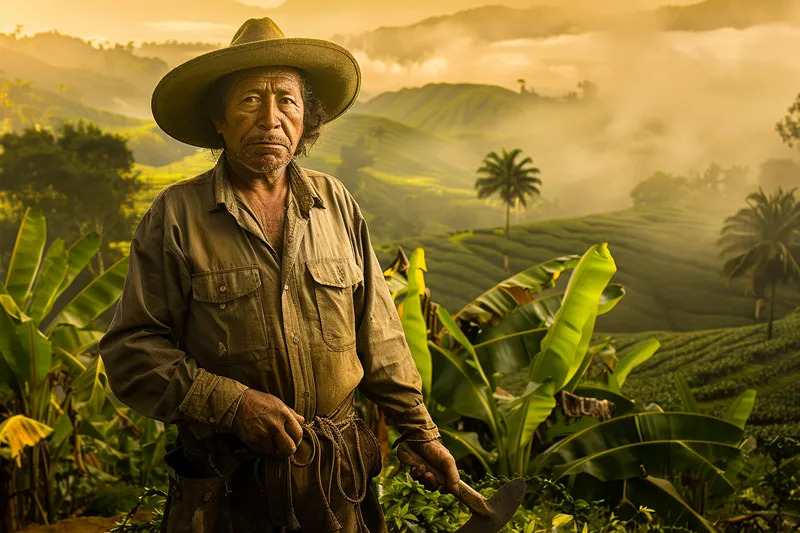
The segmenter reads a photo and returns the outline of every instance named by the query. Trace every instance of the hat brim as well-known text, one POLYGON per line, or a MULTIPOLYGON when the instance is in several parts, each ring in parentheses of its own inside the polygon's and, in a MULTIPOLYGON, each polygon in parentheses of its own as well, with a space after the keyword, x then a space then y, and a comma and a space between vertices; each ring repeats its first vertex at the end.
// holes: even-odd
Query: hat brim
POLYGON ((341 115, 355 103, 361 87, 361 73, 357 62, 350 52, 340 46, 328 41, 305 38, 286 38, 237 45, 210 52, 192 59, 176 67, 164 76, 154 91, 151 106, 154 118, 159 127, 170 136, 184 143, 204 148, 223 148, 223 142, 208 115, 205 103, 207 91, 216 80, 237 71, 257 67, 282 66, 293 67, 302 70, 326 112, 326 122, 330 122, 341 115))

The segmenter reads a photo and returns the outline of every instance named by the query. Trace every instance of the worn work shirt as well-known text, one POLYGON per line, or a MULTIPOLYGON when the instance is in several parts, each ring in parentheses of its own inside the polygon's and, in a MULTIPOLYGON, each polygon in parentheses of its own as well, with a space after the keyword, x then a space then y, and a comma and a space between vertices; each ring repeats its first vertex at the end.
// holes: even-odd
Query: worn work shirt
POLYGON ((116 313, 100 347, 112 391, 123 402, 143 415, 169 423, 186 423, 199 439, 220 432, 228 432, 243 391, 249 387, 275 395, 308 420, 330 413, 356 389, 383 408, 390 421, 410 440, 430 440, 439 436, 419 393, 421 382, 404 336, 402 326, 371 244, 367 226, 358 205, 338 179, 301 168, 294 161, 288 166, 289 186, 282 258, 273 251, 255 218, 237 196, 227 176, 224 154, 211 171, 168 187, 158 195, 136 229, 131 245, 128 273, 116 313))

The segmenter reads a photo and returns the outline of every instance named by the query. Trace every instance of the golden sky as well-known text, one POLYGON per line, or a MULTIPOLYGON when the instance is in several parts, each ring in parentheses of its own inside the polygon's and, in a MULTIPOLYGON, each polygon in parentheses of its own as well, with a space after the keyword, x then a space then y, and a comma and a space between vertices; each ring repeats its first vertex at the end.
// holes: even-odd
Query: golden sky
POLYGON ((579 10, 649 8, 668 3, 673 4, 692 3, 692 0, 403 0, 103 0, 0 0, 0 32, 12 32, 17 25, 22 25, 24 34, 53 30, 99 41, 121 42, 177 39, 187 41, 227 42, 242 22, 251 17, 272 16, 287 35, 327 38, 331 35, 369 30, 378 26, 411 24, 424 18, 490 4, 500 4, 512 7, 526 7, 543 4, 555 4, 579 10))

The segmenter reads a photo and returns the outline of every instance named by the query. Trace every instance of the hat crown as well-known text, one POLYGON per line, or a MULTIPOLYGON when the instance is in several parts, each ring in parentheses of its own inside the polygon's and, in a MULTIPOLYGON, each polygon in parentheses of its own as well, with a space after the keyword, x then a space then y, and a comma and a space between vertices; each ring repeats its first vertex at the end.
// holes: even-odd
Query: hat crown
POLYGON ((259 19, 249 19, 238 30, 231 41, 230 46, 246 44, 259 41, 283 39, 287 37, 284 34, 271 18, 266 17, 259 19))

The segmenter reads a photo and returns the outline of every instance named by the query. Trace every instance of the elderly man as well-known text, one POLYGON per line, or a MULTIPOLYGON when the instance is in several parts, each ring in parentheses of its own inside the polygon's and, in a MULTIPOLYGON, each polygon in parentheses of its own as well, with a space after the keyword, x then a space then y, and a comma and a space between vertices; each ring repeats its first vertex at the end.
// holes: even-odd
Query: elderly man
MULTIPOLYGON (((355 389, 382 407, 405 441, 429 461, 446 472, 448 489, 458 483, 458 473, 422 401, 419 379, 358 205, 336 178, 299 167, 293 156, 307 152, 323 124, 341 115, 355 102, 361 83, 357 62, 347 50, 327 41, 286 37, 270 19, 249 20, 240 28, 229 47, 190 60, 167 74, 153 93, 153 115, 161 128, 176 139, 200 147, 224 150, 213 170, 173 185, 159 194, 139 224, 132 241, 128 274, 113 322, 99 345, 113 392, 121 401, 148 417, 178 425, 179 441, 166 458, 172 478, 165 531, 210 533, 299 530, 305 531, 379 532, 387 530, 371 479, 382 469, 378 441, 353 411, 355 389)), ((439 488, 430 472, 419 466, 412 473, 430 488, 439 488)))

